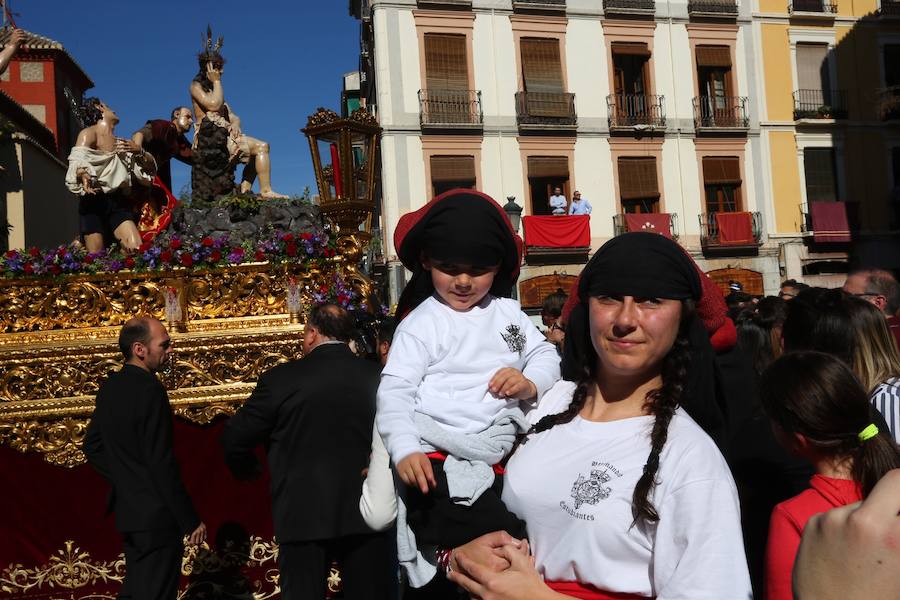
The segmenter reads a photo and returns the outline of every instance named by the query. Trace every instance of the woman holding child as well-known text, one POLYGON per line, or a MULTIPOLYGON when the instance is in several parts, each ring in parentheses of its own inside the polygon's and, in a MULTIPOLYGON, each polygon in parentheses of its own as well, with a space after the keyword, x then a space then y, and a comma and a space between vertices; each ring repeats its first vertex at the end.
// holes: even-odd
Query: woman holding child
POLYGON ((545 392, 528 418, 532 424, 506 465, 501 498, 507 509, 526 522, 528 542, 516 540, 509 531, 489 533, 455 549, 450 555, 449 579, 479 598, 687 598, 734 599, 751 597, 750 584, 743 548, 738 497, 730 472, 714 441, 685 413, 692 340, 708 340, 695 310, 704 286, 692 260, 673 242, 657 234, 634 233, 620 236, 605 244, 584 268, 577 291, 579 301, 568 319, 562 380, 545 392))

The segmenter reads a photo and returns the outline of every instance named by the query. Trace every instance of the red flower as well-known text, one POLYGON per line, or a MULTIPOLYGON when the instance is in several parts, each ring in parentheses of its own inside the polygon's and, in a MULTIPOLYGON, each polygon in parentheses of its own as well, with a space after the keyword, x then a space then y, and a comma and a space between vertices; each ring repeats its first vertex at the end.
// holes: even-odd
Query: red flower
POLYGON ((185 253, 180 256, 180 261, 182 265, 188 267, 193 265, 193 259, 192 255, 188 253, 185 253))
POLYGON ((240 247, 235 247, 237 248, 233 248, 230 252, 230 254, 233 254, 237 256, 242 256, 246 253, 245 252, 244 248, 240 247))
POLYGON ((182 245, 182 241, 181 240, 176 238, 177 239, 172 239, 170 242, 170 249, 172 250, 176 250, 180 249, 182 245))
POLYGON ((129 256, 125 258, 124 263, 125 267, 129 268, 133 268, 135 266, 135 262, 134 258, 129 256))
POLYGON ((266 257, 264 252, 261 250, 257 250, 255 253, 254 257, 256 261, 264 261, 266 257))
POLYGON ((33 257, 37 257, 40 256, 40 251, 37 247, 33 247, 29 250, 29 254, 33 257))
POLYGON ((62 271, 61 267, 59 265, 53 264, 50 266, 50 270, 53 275, 59 275, 62 271))
POLYGON ((166 263, 171 263, 173 259, 173 255, 171 251, 167 250, 165 250, 160 253, 160 260, 166 263))
POLYGON ((83 262, 84 264, 88 265, 93 264, 94 260, 95 260, 93 256, 89 254, 84 257, 83 262))
POLYGON ((61 258, 65 256, 67 250, 65 247, 61 247, 57 250, 56 255, 61 258))
POLYGON ((312 239, 312 234, 308 233, 302 233, 300 237, 301 237, 302 240, 308 240, 312 239))
POLYGON ((16 251, 14 250, 10 250, 5 253, 5 257, 10 259, 15 257, 16 255, 16 251))
POLYGON ((329 289, 327 285, 322 285, 321 287, 320 285, 319 291, 320 293, 325 294, 329 291, 329 289))
POLYGON ((34 270, 34 266, 30 263, 26 263, 23 268, 24 272, 27 274, 32 274, 34 270))
POLYGON ((221 260, 222 256, 221 252, 218 250, 213 250, 215 251, 211 252, 207 260, 207 262, 213 263, 217 262, 221 260))
POLYGON ((332 257, 335 255, 335 251, 333 249, 327 248, 324 251, 325 258, 326 257, 332 257))
POLYGON ((201 241, 201 245, 205 247, 209 247, 213 246, 214 242, 212 238, 208 236, 204 237, 201 241))
POLYGON ((145 242, 139 246, 139 252, 143 253, 149 250, 152 246, 151 242, 145 242))
POLYGON ((287 242, 285 249, 286 254, 291 257, 296 256, 298 250, 297 245, 293 242, 287 242))
POLYGON ((338 295, 338 303, 341 304, 346 304, 349 300, 350 299, 348 295, 342 293, 338 295))
POLYGON ((282 235, 282 239, 286 242, 290 242, 294 240, 294 238, 293 234, 289 233, 282 235))

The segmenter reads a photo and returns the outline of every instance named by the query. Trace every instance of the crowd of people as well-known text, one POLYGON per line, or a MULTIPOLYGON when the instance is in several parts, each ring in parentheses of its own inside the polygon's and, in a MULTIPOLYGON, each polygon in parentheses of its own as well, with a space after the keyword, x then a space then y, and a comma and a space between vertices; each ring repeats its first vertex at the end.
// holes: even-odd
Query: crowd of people
MULTIPOLYGON (((345 598, 576 598, 592 599, 891 598, 900 590, 898 531, 900 361, 892 330, 900 300, 900 288, 890 272, 872 269, 851 272, 843 289, 821 289, 785 281, 779 297, 726 299, 716 285, 677 243, 655 233, 626 233, 606 242, 587 263, 572 290, 550 294, 541 311, 544 335, 509 297, 517 279, 523 246, 500 206, 489 196, 470 190, 453 190, 400 219, 393 244, 410 275, 393 319, 383 322, 373 342, 355 341, 378 361, 353 355, 354 318, 333 304, 313 308, 305 327, 302 357, 262 374, 252 395, 227 424, 221 440, 225 460, 237 478, 259 477, 263 470, 255 450, 266 448, 283 598, 323 598, 331 559, 340 562, 345 598), (842 543, 859 554, 842 558, 842 543)), ((86 456, 114 486, 117 524, 125 538, 127 582, 136 597, 174 598, 181 535, 199 543, 207 534, 181 484, 171 446, 171 421, 162 387, 151 373, 163 364, 172 344, 159 322, 139 317, 123 327, 120 343, 127 365, 102 385, 85 444, 86 456), (174 573, 162 586, 160 573, 174 573)))

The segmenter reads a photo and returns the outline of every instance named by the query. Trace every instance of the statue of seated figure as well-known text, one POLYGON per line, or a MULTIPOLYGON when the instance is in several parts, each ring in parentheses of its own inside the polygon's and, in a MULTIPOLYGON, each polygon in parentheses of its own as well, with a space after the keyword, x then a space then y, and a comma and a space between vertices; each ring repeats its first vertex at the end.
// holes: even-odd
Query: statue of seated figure
MULTIPOLYGON (((266 198, 285 198, 286 196, 274 192, 271 186, 269 148, 268 143, 244 134, 241 128, 241 121, 224 100, 221 78, 225 61, 220 52, 223 38, 213 45, 211 32, 207 30, 206 49, 198 55, 199 70, 190 87, 190 91, 195 115, 195 133, 193 147, 195 160, 192 176, 193 197, 207 200, 230 191, 226 189, 226 174, 239 162, 245 164, 240 187, 240 193, 248 193, 258 175, 260 186, 260 195, 266 198), (223 141, 228 163, 223 164, 223 141)), ((231 185, 233 189, 233 174, 228 174, 231 179, 231 185)))

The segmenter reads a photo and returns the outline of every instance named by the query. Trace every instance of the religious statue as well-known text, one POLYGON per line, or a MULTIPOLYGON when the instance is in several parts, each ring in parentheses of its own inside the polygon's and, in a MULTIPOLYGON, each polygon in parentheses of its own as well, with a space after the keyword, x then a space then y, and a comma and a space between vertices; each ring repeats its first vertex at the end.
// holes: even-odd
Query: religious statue
POLYGON ((22 30, 12 28, 9 37, 0 54, 0 75, 4 72, 8 66, 11 60, 25 39, 25 36, 22 30))
POLYGON ((246 135, 241 130, 240 120, 225 101, 221 81, 225 61, 220 52, 223 42, 222 36, 214 45, 211 31, 208 27, 204 42, 206 47, 198 56, 199 70, 190 87, 195 115, 194 164, 192 171, 193 198, 207 200, 233 191, 233 172, 237 162, 244 163, 240 193, 249 193, 257 176, 260 182, 260 196, 267 198, 282 198, 286 197, 273 191, 271 186, 269 148, 268 143, 246 135))
POLYGON ((194 120, 190 108, 181 106, 172 110, 169 120, 161 119, 150 120, 139 130, 132 135, 133 145, 152 155, 157 165, 157 173, 151 188, 140 188, 135 195, 139 220, 138 226, 142 237, 146 242, 170 224, 172 211, 178 202, 172 192, 170 160, 174 158, 190 166, 193 162, 191 145, 184 134, 191 129, 194 120))
POLYGON ((134 145, 132 141, 116 137, 114 130, 119 118, 113 110, 97 98, 88 98, 83 101, 79 112, 84 129, 80 132, 68 158, 69 165, 65 180, 68 189, 79 196, 80 229, 88 252, 100 252, 105 245, 117 240, 126 249, 135 250, 141 245, 141 239, 135 221, 131 191, 133 183, 149 187, 155 174, 156 166, 153 157, 134 145))

